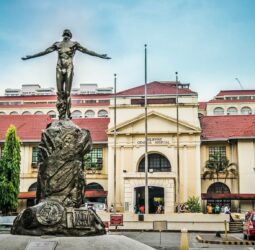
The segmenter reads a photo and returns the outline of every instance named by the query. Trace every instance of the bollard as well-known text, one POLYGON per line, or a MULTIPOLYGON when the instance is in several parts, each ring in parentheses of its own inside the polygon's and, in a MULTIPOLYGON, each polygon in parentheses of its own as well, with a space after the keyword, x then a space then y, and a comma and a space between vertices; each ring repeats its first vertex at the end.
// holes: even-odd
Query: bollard
POLYGON ((224 220, 224 224, 225 232, 225 240, 227 240, 227 222, 228 221, 224 220))
POLYGON ((180 246, 180 250, 187 250, 189 249, 188 238, 188 230, 186 229, 181 229, 181 235, 180 246))

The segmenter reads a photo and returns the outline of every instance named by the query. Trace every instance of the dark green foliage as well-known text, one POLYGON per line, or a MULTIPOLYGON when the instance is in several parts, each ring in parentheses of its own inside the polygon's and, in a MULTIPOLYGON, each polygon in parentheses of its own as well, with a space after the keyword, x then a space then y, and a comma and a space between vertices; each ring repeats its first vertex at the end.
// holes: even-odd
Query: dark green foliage
POLYGON ((189 197, 187 203, 186 202, 187 207, 187 210, 192 213, 197 213, 201 212, 201 206, 200 204, 199 197, 191 196, 193 197, 189 197))
POLYGON ((12 211, 16 210, 18 202, 19 187, 20 181, 20 158, 21 160, 20 151, 20 143, 18 138, 16 134, 16 126, 11 125, 7 131, 2 154, 2 157, 0 161, 0 210, 2 210, 3 214, 7 214, 12 211))
POLYGON ((226 183, 226 179, 232 174, 234 177, 238 176, 237 164, 235 163, 230 163, 226 156, 223 156, 219 154, 215 154, 211 156, 211 159, 210 159, 206 162, 204 171, 203 176, 203 178, 208 178, 211 180, 216 178, 218 182, 219 179, 219 175, 224 176, 225 181, 226 183))

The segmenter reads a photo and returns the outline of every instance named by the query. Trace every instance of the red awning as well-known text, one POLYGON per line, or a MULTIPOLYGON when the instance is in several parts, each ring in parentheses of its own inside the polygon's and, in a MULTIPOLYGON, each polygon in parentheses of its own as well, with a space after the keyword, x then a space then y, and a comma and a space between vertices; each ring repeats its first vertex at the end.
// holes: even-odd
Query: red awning
MULTIPOLYGON (((99 197, 107 197, 108 192, 103 190, 89 190, 85 191, 85 196, 86 198, 99 197)), ((27 192, 20 192, 18 196, 19 199, 34 199, 36 196, 36 192, 34 191, 31 191, 27 192)))
POLYGON ((201 196, 202 200, 235 200, 255 200, 255 194, 243 194, 225 193, 202 193, 201 196))
POLYGON ((89 190, 85 191, 85 196, 86 198, 99 197, 107 197, 108 192, 103 190, 89 190))
POLYGON ((36 196, 36 192, 34 191, 31 191, 27 192, 20 192, 18 196, 19 199, 34 199, 36 196))

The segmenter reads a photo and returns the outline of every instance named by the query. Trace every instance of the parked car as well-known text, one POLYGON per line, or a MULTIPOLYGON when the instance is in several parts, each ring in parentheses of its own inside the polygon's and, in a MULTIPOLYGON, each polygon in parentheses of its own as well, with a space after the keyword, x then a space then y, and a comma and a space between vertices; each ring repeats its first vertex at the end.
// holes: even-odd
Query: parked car
POLYGON ((243 235, 244 239, 248 239, 248 240, 255 236, 255 210, 248 212, 246 216, 245 215, 245 220, 243 226, 243 235))
POLYGON ((10 232, 11 228, 13 225, 14 219, 17 217, 15 216, 0 216, 0 233, 6 233, 10 232))
POLYGON ((95 202, 88 202, 83 205, 82 206, 82 207, 87 208, 91 208, 97 212, 98 211, 107 211, 107 205, 105 203, 95 202))

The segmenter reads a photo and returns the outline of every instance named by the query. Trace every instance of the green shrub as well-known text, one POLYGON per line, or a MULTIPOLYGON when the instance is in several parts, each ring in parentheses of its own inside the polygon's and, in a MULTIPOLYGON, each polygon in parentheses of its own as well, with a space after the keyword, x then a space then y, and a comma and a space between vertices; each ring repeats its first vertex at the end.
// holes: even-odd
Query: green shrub
POLYGON ((191 196, 193 197, 189 197, 187 203, 186 202, 188 212, 195 213, 201 212, 201 206, 200 204, 199 197, 191 196))
POLYGON ((0 209, 5 216, 11 212, 16 210, 18 203, 19 186, 20 180, 20 162, 21 158, 20 151, 20 142, 17 136, 16 131, 16 127, 12 125, 8 128, 6 135, 3 148, 2 157, 0 161, 0 209))

